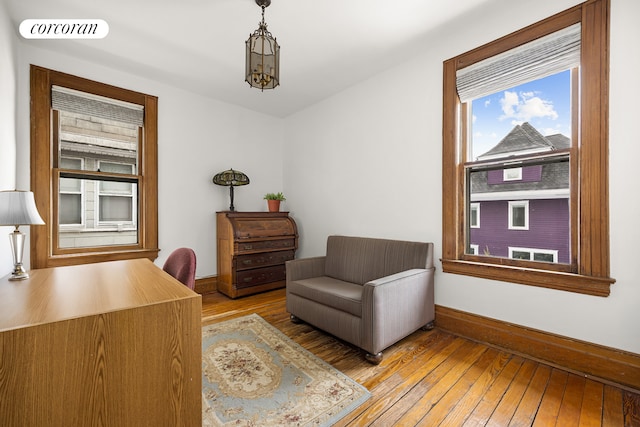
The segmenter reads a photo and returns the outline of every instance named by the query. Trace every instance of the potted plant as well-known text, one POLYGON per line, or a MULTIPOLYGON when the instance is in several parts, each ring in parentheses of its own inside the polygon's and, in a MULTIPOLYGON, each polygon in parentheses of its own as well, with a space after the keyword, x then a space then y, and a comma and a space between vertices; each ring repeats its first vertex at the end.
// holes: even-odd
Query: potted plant
POLYGON ((279 212, 281 202, 286 200, 285 196, 280 192, 276 193, 267 193, 264 197, 265 200, 267 200, 269 212, 279 212))

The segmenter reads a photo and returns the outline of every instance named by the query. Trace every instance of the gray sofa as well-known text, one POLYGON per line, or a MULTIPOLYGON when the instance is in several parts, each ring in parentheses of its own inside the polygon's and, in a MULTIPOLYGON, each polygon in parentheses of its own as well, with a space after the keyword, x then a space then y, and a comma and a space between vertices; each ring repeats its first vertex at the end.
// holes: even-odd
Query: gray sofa
POLYGON ((434 284, 433 243, 428 243, 344 236, 328 236, 326 256, 291 260, 286 262, 286 306, 293 322, 304 321, 366 351, 366 358, 372 363, 381 363, 383 350, 420 328, 429 329, 433 327, 434 313, 434 284))

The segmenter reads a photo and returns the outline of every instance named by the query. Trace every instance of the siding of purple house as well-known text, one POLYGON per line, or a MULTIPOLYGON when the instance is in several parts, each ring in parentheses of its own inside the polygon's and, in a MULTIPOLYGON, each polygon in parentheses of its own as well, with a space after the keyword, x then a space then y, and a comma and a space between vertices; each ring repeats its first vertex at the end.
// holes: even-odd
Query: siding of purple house
POLYGON ((509 257, 509 247, 519 247, 548 250, 558 250, 558 263, 570 263, 569 208, 568 199, 529 200, 529 230, 510 230, 508 226, 509 218, 509 206, 507 200, 491 201, 484 201, 480 203, 480 228, 470 228, 470 243, 478 246, 478 254, 487 254, 500 257, 509 257))

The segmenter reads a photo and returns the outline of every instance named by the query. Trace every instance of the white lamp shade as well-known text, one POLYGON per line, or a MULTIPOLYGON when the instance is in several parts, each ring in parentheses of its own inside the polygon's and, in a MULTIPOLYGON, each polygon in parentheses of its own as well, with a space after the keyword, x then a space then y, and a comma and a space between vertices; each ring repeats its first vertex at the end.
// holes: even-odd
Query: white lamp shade
POLYGON ((44 222, 37 209, 35 204, 34 193, 27 191, 0 191, 0 225, 11 225, 15 226, 22 225, 42 225, 44 222))

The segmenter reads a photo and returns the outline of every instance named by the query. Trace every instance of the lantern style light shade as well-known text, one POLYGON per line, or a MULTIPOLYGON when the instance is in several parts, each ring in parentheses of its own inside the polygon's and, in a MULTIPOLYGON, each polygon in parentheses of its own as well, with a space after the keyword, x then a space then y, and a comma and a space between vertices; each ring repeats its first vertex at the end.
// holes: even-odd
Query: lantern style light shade
POLYGON ((28 274, 22 265, 25 235, 19 231, 19 225, 42 225, 44 223, 36 207, 33 193, 25 191, 0 191, 0 225, 6 226, 7 225, 15 226, 15 230, 9 235, 13 258, 14 269, 8 280, 22 280, 28 278, 28 274))
POLYGON ((226 186, 230 187, 230 205, 229 210, 234 212, 235 208, 233 203, 234 201, 234 186, 239 186, 248 185, 250 181, 248 176, 242 172, 231 169, 224 171, 217 174, 212 178, 213 183, 217 185, 226 186))
POLYGON ((246 56, 245 79, 250 86, 261 89, 273 89, 279 85, 279 71, 280 47, 275 39, 267 29, 267 25, 264 19, 264 12, 266 7, 270 5, 271 0, 254 0, 262 9, 262 20, 259 24, 259 28, 252 33, 246 43, 246 56))

